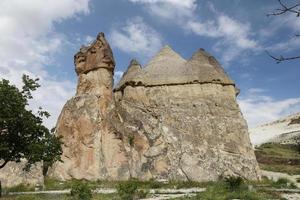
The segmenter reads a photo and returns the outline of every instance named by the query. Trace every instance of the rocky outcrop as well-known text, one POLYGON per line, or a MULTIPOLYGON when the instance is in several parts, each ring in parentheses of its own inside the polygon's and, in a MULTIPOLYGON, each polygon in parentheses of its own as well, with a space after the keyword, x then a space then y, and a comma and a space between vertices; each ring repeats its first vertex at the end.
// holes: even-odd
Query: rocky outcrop
POLYGON ((63 163, 56 163, 49 175, 65 180, 70 178, 87 179, 115 179, 120 180, 135 177, 141 179, 166 179, 204 181, 215 180, 223 176, 234 175, 254 180, 260 177, 257 162, 250 142, 246 123, 236 102, 237 91, 234 82, 229 78, 215 58, 202 49, 198 51, 188 60, 184 59, 169 47, 165 47, 143 68, 137 61, 133 60, 117 86, 113 91, 113 76, 114 62, 111 50, 104 38, 104 34, 100 34, 91 46, 83 48, 75 56, 76 71, 79 77, 76 96, 66 103, 58 120, 57 127, 57 133, 63 136, 64 144, 63 163))
POLYGON ((78 84, 76 96, 69 100, 64 107, 59 117, 56 129, 58 134, 62 136, 64 142, 62 159, 63 163, 56 163, 53 169, 49 170, 51 175, 63 180, 72 178, 93 180, 100 179, 124 179, 129 177, 127 159, 122 143, 112 126, 109 116, 114 108, 113 81, 113 72, 115 64, 112 52, 102 33, 100 33, 94 43, 87 47, 82 48, 75 56, 75 69, 78 75, 78 84), (128 169, 123 173, 123 168, 128 169))
POLYGON ((34 186, 38 185, 42 186, 44 183, 44 178, 42 168, 42 164, 40 163, 35 163, 37 164, 31 166, 31 168, 27 171, 23 170, 26 164, 26 160, 20 160, 22 161, 17 163, 15 162, 8 162, 5 167, 0 170, 0 178, 2 187, 7 188, 16 186, 21 184, 30 186, 34 186))
POLYGON ((265 143, 271 142, 283 144, 296 144, 299 140, 300 142, 300 113, 296 113, 296 114, 291 115, 272 122, 268 123, 252 128, 249 129, 250 134, 250 138, 252 142, 253 145, 258 146, 265 143))

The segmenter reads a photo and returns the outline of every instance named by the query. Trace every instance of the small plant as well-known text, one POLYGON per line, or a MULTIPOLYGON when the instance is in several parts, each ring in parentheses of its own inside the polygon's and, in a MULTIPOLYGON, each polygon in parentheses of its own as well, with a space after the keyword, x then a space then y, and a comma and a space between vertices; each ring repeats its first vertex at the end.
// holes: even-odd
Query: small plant
POLYGON ((117 192, 119 196, 122 200, 133 200, 137 191, 137 182, 134 180, 130 180, 125 182, 120 183, 117 187, 117 192))
POLYGON ((300 177, 296 179, 297 183, 300 183, 300 177))
POLYGON ((148 187, 152 189, 156 189, 162 187, 162 183, 159 182, 154 179, 150 179, 147 183, 148 187))
POLYGON ((287 186, 288 182, 289 182, 288 179, 284 178, 279 178, 276 182, 277 185, 282 186, 287 186))
POLYGON ((91 189, 88 185, 88 184, 81 182, 76 182, 78 183, 74 183, 71 188, 71 195, 74 199, 79 200, 88 200, 92 199, 92 193, 91 189))
POLYGON ((128 137, 128 142, 131 147, 135 146, 134 145, 134 135, 132 134, 131 133, 128 137))
POLYGON ((230 176, 225 178, 225 182, 230 190, 233 191, 239 189, 240 189, 240 188, 244 181, 243 180, 241 177, 230 176))
POLYGON ((146 198, 149 192, 148 190, 142 189, 141 190, 137 190, 137 191, 136 195, 138 199, 145 198, 146 198))

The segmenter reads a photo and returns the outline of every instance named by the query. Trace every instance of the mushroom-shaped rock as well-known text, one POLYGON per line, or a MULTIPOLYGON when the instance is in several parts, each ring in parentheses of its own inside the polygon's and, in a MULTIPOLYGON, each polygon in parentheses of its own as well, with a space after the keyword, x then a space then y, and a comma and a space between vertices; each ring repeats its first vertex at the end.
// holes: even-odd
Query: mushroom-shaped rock
POLYGON ((105 38, 104 33, 100 32, 102 33, 99 33, 96 39, 93 43, 88 46, 85 46, 81 48, 79 52, 75 54, 74 58, 75 70, 78 76, 79 75, 100 68, 106 68, 111 70, 112 71, 114 70, 115 64, 112 51, 108 43, 105 38))

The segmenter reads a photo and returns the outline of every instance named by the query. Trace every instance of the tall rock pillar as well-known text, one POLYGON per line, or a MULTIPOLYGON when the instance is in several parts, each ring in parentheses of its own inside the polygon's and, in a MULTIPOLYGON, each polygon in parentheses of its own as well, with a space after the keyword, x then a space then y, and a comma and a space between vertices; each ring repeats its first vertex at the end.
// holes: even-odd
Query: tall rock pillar
POLYGON ((96 40, 90 45, 86 47, 82 47, 78 53, 74 56, 75 69, 78 76, 78 82, 76 96, 69 100, 65 105, 58 120, 56 128, 57 134, 61 136, 64 143, 63 150, 62 162, 56 163, 49 173, 50 176, 63 180, 72 178, 93 180, 102 179, 128 178, 127 171, 128 171, 126 155, 122 151, 122 143, 120 139, 112 126, 108 118, 109 114, 114 108, 113 85, 113 76, 115 63, 111 49, 105 38, 103 33, 99 33, 96 40))

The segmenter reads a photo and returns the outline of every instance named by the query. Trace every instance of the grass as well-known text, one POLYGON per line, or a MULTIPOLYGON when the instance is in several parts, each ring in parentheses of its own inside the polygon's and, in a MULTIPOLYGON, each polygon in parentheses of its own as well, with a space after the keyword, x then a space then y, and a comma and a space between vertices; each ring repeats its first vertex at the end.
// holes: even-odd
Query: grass
POLYGON ((23 184, 19 184, 19 185, 13 187, 7 188, 3 188, 2 191, 3 193, 14 192, 21 192, 30 191, 34 191, 35 189, 35 187, 28 185, 23 184))
MULTIPOLYGON (((222 181, 218 182, 198 183, 200 185, 207 188, 205 192, 199 193, 197 196, 188 198, 186 197, 182 198, 178 198, 175 200, 182 200, 186 199, 195 200, 217 200, 240 199, 255 200, 268 199, 280 199, 279 193, 268 191, 268 190, 255 187, 249 189, 248 185, 254 185, 254 186, 262 184, 262 182, 245 182, 240 185, 236 187, 232 188, 228 182, 222 181)), ((62 200, 73 200, 73 197, 70 195, 61 195, 45 194, 43 195, 28 195, 8 196, 4 196, 1 200, 62 200)), ((115 194, 93 194, 92 200, 121 200, 117 193, 115 194)), ((270 188, 272 184, 276 184, 270 181, 266 182, 266 180, 263 184, 267 183, 270 188)), ((138 189, 146 186, 144 185, 138 185, 138 189)), ((286 181, 280 181, 280 184, 286 184, 286 181)), ((174 181, 171 185, 175 186, 174 181)))
POLYGON ((237 188, 236 187, 233 191, 225 182, 219 182, 208 186, 205 192, 201 193, 194 197, 186 198, 187 197, 182 198, 178 198, 175 200, 183 200, 187 199, 194 200, 219 200, 238 199, 252 200, 273 199, 280 199, 280 197, 278 193, 265 190, 261 189, 257 189, 249 190, 247 184, 244 184, 237 188))
POLYGON ((259 167, 264 170, 277 172, 286 173, 292 175, 299 175, 300 173, 300 167, 299 165, 293 166, 294 165, 280 164, 282 165, 278 164, 263 164, 259 163, 259 167))
POLYGON ((293 175, 300 174, 300 153, 299 153, 296 145, 289 145, 270 143, 266 143, 256 148, 255 153, 261 169, 270 171, 286 173, 293 175))
POLYGON ((300 159, 300 155, 297 149, 296 145, 288 145, 272 143, 266 143, 256 148, 256 152, 266 156, 267 157, 272 157, 288 159, 300 159))
MULTIPOLYGON (((62 182, 62 181, 57 180, 50 178, 45 178, 45 190, 58 190, 67 189, 71 188, 71 186, 78 183, 79 182, 83 182, 93 189, 98 188, 115 188, 120 184, 128 182, 126 181, 109 181, 105 180, 91 181, 80 181, 75 179, 62 182)), ((135 181, 139 188, 144 189, 168 188, 177 188, 175 189, 183 188, 202 187, 208 183, 202 183, 190 181, 172 181, 172 180, 167 183, 158 182, 153 180, 146 181, 142 181, 136 180, 135 181)))
MULTIPOLYGON (((9 196, 5 196, 0 199, 2 200, 74 200, 74 198, 70 195, 45 194, 42 194, 38 195, 27 195, 9 196)), ((116 194, 94 194, 92 198, 92 200, 112 200, 116 199, 117 200, 118 198, 116 194)))
MULTIPOLYGON (((129 183, 134 182, 138 190, 144 189, 144 192, 151 188, 181 188, 200 187, 204 187, 208 189, 204 192, 200 193, 197 196, 189 198, 179 198, 178 200, 188 199, 195 200, 201 199, 202 200, 216 200, 239 199, 255 200, 266 199, 280 199, 278 193, 269 191, 266 189, 271 188, 293 188, 286 179, 281 179, 276 182, 263 178, 263 180, 258 182, 248 181, 239 181, 231 180, 227 180, 216 182, 205 182, 207 183, 189 182, 171 181, 168 183, 162 183, 151 180, 152 181, 140 181, 136 180, 126 181, 83 181, 73 180, 64 182, 60 182, 55 180, 50 179, 46 181, 48 188, 64 189, 73 184, 80 183, 84 183, 95 188, 103 187, 103 186, 107 187, 116 188, 124 183, 127 188, 129 183)), ((43 195, 27 195, 9 196, 5 196, 1 199, 6 200, 68 200, 74 199, 71 195, 63 195, 45 194, 43 195)), ((92 194, 92 200, 120 200, 120 196, 117 192, 116 194, 92 194)), ((126 187, 125 193, 129 191, 126 187)), ((149 196, 146 192, 145 196, 149 196)))

